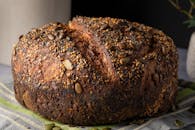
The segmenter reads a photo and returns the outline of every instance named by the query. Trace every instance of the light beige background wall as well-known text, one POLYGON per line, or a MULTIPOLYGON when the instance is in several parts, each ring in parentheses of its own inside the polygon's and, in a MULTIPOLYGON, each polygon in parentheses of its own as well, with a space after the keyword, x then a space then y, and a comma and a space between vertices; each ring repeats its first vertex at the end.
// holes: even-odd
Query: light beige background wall
POLYGON ((12 48, 13 44, 17 42, 20 35, 23 34, 27 33, 31 28, 38 27, 42 26, 42 25, 53 21, 66 22, 69 20, 71 12, 71 0, 0 0, 0 63, 10 65, 11 53, 12 48))

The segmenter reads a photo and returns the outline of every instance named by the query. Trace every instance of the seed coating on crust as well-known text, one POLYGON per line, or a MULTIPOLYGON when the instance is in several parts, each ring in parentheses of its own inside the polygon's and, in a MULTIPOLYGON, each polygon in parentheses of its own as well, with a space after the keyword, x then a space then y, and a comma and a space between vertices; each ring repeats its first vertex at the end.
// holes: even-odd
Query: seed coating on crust
POLYGON ((69 24, 55 23, 51 23, 39 28, 35 28, 26 34, 19 37, 19 41, 14 47, 12 55, 12 69, 14 81, 14 87, 16 98, 22 105, 34 111, 51 120, 55 120, 64 123, 75 125, 95 125, 117 123, 124 121, 130 118, 138 117, 153 116, 168 111, 174 101, 177 85, 177 79, 178 57, 177 50, 171 38, 165 35, 162 31, 135 22, 131 22, 123 19, 108 18, 110 17, 103 18, 75 17, 69 24))

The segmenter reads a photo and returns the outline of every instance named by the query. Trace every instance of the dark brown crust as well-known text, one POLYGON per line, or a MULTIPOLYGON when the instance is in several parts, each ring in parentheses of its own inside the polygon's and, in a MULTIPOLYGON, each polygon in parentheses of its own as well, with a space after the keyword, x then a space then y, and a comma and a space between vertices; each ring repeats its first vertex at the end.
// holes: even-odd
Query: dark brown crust
POLYGON ((27 34, 20 37, 19 41, 14 48, 12 58, 12 68, 14 80, 14 86, 16 98, 21 104, 51 120, 56 120, 64 123, 76 125, 91 125, 117 123, 133 117, 153 116, 158 113, 163 113, 167 111, 173 103, 177 85, 177 71, 178 57, 176 48, 170 38, 160 31, 144 25, 120 19, 108 18, 98 18, 76 17, 67 25, 56 23, 46 25, 41 28, 33 30, 27 34))

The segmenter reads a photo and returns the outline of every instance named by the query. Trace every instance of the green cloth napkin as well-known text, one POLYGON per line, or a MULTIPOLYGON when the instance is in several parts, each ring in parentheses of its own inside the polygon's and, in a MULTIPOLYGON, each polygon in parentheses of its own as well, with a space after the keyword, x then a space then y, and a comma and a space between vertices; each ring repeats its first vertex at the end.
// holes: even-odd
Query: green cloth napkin
POLYGON ((87 127, 71 126, 57 122, 52 121, 48 120, 33 112, 21 106, 15 99, 13 89, 13 84, 12 83, 6 84, 6 85, 0 82, 0 118, 5 120, 1 121, 0 122, 0 129, 8 128, 6 124, 10 126, 10 129, 22 129, 27 130, 25 129, 40 130, 95 130, 113 130, 117 129, 122 130, 139 129, 139 130, 149 127, 147 128, 156 129, 179 129, 184 127, 188 125, 195 124, 195 108, 193 105, 195 102, 195 83, 189 82, 183 80, 179 80, 179 86, 176 98, 176 106, 174 107, 174 111, 171 112, 159 117, 144 119, 137 120, 129 122, 128 121, 121 124, 118 124, 106 126, 95 126, 91 127, 89 126, 87 127))

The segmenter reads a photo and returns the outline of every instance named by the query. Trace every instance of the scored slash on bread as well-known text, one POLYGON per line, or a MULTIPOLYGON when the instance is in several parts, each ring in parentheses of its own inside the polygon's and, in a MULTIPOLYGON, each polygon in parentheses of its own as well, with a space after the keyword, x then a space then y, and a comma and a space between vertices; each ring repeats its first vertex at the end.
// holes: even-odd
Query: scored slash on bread
POLYGON ((93 66, 97 66, 100 71, 102 71, 103 74, 107 75, 107 77, 110 77, 112 81, 117 80, 118 78, 111 62, 111 60, 107 51, 103 45, 101 45, 101 42, 99 38, 98 40, 98 37, 94 35, 94 33, 90 31, 87 27, 88 23, 87 25, 82 21, 86 19, 79 18, 75 18, 77 19, 73 19, 70 23, 69 21, 69 27, 74 30, 77 30, 78 36, 79 37, 85 40, 87 45, 82 46, 82 43, 80 46, 78 43, 78 47, 81 49, 87 49, 84 51, 80 51, 85 53, 84 54, 84 55, 88 55, 87 59, 89 59, 92 64, 97 64, 93 66), (94 58, 95 61, 94 62, 92 58, 94 58), (85 47, 88 46, 87 48, 85 47), (103 68, 105 69, 102 69, 103 68), (103 72, 104 71, 106 72, 103 72))

